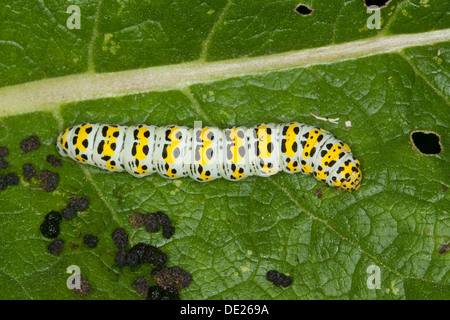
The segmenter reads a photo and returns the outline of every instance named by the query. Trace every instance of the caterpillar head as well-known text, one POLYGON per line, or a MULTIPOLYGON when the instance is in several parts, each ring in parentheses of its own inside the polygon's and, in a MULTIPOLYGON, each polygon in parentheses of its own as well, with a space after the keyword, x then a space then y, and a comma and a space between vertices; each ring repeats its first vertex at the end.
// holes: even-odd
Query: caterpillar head
POLYGON ((344 162, 342 167, 340 167, 344 169, 340 171, 341 181, 340 189, 345 190, 351 192, 359 189, 361 185, 362 175, 360 168, 360 162, 355 158, 353 162, 349 160, 344 162))
POLYGON ((342 190, 351 192, 359 189, 361 185, 362 175, 360 168, 360 162, 352 156, 348 155, 338 166, 336 171, 331 174, 332 182, 331 180, 331 185, 342 190))
POLYGON ((343 181, 340 187, 342 189, 351 192, 354 190, 358 190, 360 188, 361 184, 362 175, 360 170, 358 167, 354 166, 355 170, 343 181))

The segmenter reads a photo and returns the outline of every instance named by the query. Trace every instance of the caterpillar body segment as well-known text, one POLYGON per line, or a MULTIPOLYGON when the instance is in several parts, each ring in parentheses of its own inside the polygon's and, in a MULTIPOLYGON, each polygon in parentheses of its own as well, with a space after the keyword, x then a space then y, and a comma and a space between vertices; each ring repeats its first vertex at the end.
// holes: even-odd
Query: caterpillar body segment
POLYGON ((359 189, 362 177, 360 163, 353 155, 349 146, 324 129, 296 122, 283 124, 263 123, 251 128, 237 127, 222 129, 211 127, 188 128, 183 126, 171 125, 160 127, 142 124, 131 126, 89 123, 69 127, 57 137, 57 151, 63 156, 111 171, 125 171, 136 177, 142 177, 156 173, 168 179, 174 179, 188 176, 197 181, 206 182, 221 178, 233 181, 241 180, 253 175, 265 177, 275 174, 281 170, 291 174, 300 172, 313 175, 330 186, 351 192, 359 189))

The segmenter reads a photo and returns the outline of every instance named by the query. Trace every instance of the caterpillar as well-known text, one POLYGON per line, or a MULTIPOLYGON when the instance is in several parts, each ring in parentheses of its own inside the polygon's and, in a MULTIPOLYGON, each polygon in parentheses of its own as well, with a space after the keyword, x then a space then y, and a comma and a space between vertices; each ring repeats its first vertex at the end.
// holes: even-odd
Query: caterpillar
POLYGON ((61 155, 83 163, 92 165, 111 171, 126 171, 136 177, 142 177, 156 173, 166 178, 173 179, 188 176, 200 182, 210 181, 219 178, 235 181, 254 175, 263 177, 270 176, 281 170, 288 173, 296 173, 313 174, 316 179, 323 181, 329 186, 350 192, 359 189, 362 177, 360 163, 353 155, 349 146, 336 138, 328 131, 317 127, 294 122, 284 124, 262 123, 250 128, 240 126, 227 129, 220 129, 212 127, 200 127, 188 128, 184 126, 170 125, 160 127, 142 124, 130 126, 90 123, 86 123, 69 127, 58 136, 56 146, 61 155))

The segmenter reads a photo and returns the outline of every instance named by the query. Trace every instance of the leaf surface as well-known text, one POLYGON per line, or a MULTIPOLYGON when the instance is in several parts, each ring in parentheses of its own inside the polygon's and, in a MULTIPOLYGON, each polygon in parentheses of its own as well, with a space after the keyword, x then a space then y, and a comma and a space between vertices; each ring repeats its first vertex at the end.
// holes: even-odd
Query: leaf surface
POLYGON ((315 11, 309 16, 298 16, 293 10, 299 3, 292 1, 139 1, 72 1, 81 11, 81 29, 67 29, 67 2, 59 0, 20 1, 0 6, 0 99, 9 103, 0 104, 0 145, 9 147, 8 165, 0 174, 15 172, 20 176, 20 184, 0 191, 0 297, 4 299, 140 299, 132 284, 140 276, 150 277, 151 265, 120 269, 113 260, 117 251, 110 236, 117 227, 126 228, 132 244, 144 242, 157 246, 168 255, 167 266, 178 266, 192 274, 191 286, 181 290, 181 299, 448 299, 450 292, 449 253, 441 253, 450 236, 449 161, 450 134, 449 91, 450 18, 444 1, 394 1, 380 11, 382 29, 367 29, 366 20, 373 13, 367 13, 362 1, 305 1, 315 11), (224 128, 236 125, 251 126, 262 121, 281 123, 293 120, 325 128, 350 145, 363 167, 363 185, 356 193, 340 193, 309 176, 281 173, 269 178, 252 178, 236 183, 220 180, 204 184, 188 179, 169 181, 155 175, 140 180, 125 173, 114 174, 65 159, 61 168, 54 168, 45 160, 48 154, 56 155, 55 138, 65 127, 84 122, 165 125, 175 123, 192 127, 198 119, 205 125, 224 128), (62 221, 60 238, 65 242, 61 255, 53 256, 47 250, 50 240, 41 235, 39 227, 48 211, 61 211, 71 196, 88 196, 91 206, 71 221, 62 221), (176 230, 173 237, 165 240, 160 232, 151 234, 131 226, 129 220, 132 213, 158 211, 168 213, 176 230), (410 142, 410 133, 416 129, 438 133, 443 149, 438 155, 422 155, 410 142), (28 183, 22 175, 22 165, 32 163, 38 172, 45 169, 59 173, 60 179, 57 190, 50 193, 41 190, 36 176, 28 183), (243 74, 236 68, 212 78, 197 71, 195 80, 178 83, 176 70, 185 66, 206 71, 222 62, 250 67, 243 74), (124 71, 130 72, 124 84, 102 92, 101 82, 94 82, 94 94, 85 94, 73 86, 75 94, 66 96, 74 84, 106 75, 116 80, 124 71), (67 266, 77 265, 94 290, 88 296, 79 296, 66 287, 67 266), (141 70, 172 76, 164 89, 148 87, 141 91, 136 83, 141 70), (384 44, 352 57, 351 51, 344 56, 335 46, 367 40, 372 44, 379 40, 384 44), (314 52, 306 49, 324 49, 328 56, 320 62, 314 54, 306 55, 298 66, 286 63, 286 53, 314 52), (295 279, 289 288, 276 287, 266 279, 266 272, 275 269, 295 279), (31 135, 38 135, 43 145, 38 150, 23 154, 19 142, 31 135), (381 289, 370 289, 367 268, 372 265, 380 267, 381 289), (420 44, 391 51, 389 39, 412 39, 420 44), (83 243, 84 234, 98 235, 99 246, 92 250, 83 243), (310 114, 339 119, 338 123, 323 122, 310 114), (268 65, 274 53, 283 57, 277 65, 268 65), (426 39, 433 31, 441 41, 426 39), (42 99, 51 91, 56 98, 42 99), (24 94, 32 87, 34 96, 24 94), (250 63, 260 61, 257 68, 250 63))

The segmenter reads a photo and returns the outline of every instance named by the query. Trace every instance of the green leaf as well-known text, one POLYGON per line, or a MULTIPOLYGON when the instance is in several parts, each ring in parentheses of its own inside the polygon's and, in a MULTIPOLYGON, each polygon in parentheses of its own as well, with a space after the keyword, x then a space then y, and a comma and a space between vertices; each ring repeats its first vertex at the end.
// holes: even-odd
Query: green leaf
POLYGON ((150 279, 151 265, 119 268, 114 261, 117 250, 110 236, 118 226, 127 230, 132 245, 143 241, 158 247, 168 255, 167 266, 179 266, 193 275, 190 287, 180 290, 181 299, 448 299, 450 290, 449 253, 444 250, 450 238, 449 193, 450 132, 449 87, 450 22, 444 1, 420 0, 394 1, 380 11, 381 29, 368 29, 366 21, 375 12, 367 12, 363 1, 304 1, 315 11, 307 17, 294 13, 298 1, 111 1, 70 1, 81 9, 81 29, 67 29, 67 0, 27 1, 22 0, 0 5, 0 145, 9 147, 8 165, 0 174, 15 172, 21 177, 19 185, 0 190, 0 299, 141 299, 131 284, 141 275, 150 279), (293 120, 325 128, 350 145, 363 167, 363 186, 354 193, 340 193, 309 176, 280 173, 269 178, 251 178, 237 183, 221 180, 201 184, 189 179, 167 180, 157 175, 139 179, 125 173, 114 174, 65 159, 61 168, 54 168, 45 160, 48 154, 56 155, 55 138, 65 127, 84 122, 167 125, 173 123, 189 126, 200 119, 203 124, 224 128, 236 125, 251 126, 261 121, 281 123, 293 120), (62 220, 60 238, 64 240, 63 252, 58 257, 47 252, 50 240, 42 236, 39 227, 48 211, 65 209, 70 196, 88 196, 90 207, 71 221, 62 220), (153 212, 159 210, 168 214, 176 230, 171 239, 133 228, 128 220, 134 212, 153 212), (409 139, 413 130, 432 131, 439 135, 443 150, 437 155, 422 155, 409 139), (22 166, 31 162, 38 172, 47 169, 59 174, 58 188, 52 193, 43 191, 36 176, 28 182, 23 177, 22 166), (82 297, 66 287, 67 267, 76 264, 93 289, 91 293, 82 297), (289 288, 277 287, 265 279, 267 271, 274 269, 294 278, 289 288), (19 141, 32 135, 38 135, 43 145, 37 150, 23 154, 19 141), (372 289, 369 266, 379 267, 380 289, 372 289), (100 241, 94 250, 82 243, 84 234, 95 234, 100 241), (315 118, 310 113, 331 119, 339 118, 337 124, 315 118))

